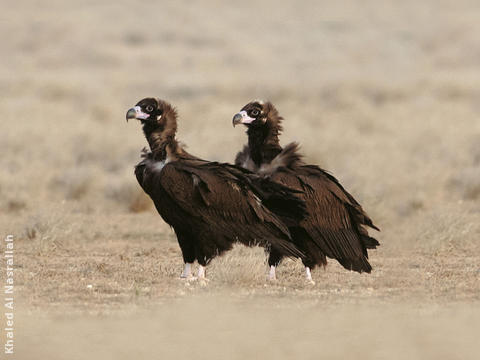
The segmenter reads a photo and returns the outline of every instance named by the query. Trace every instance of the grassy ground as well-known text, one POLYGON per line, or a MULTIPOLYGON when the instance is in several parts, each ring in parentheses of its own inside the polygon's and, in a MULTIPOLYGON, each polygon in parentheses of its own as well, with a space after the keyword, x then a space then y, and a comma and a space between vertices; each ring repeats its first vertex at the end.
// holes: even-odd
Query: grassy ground
POLYGON ((17 2, 3 8, 0 25, 5 53, 0 59, 0 105, 4 113, 0 135, 0 230, 15 237, 15 337, 17 358, 125 359, 140 355, 145 358, 214 357, 215 351, 231 358, 290 358, 301 355, 305 358, 403 358, 472 359, 478 356, 473 335, 479 333, 480 264, 480 65, 480 7, 476 1, 385 2, 372 0, 359 3, 311 1, 299 2, 161 2, 17 2), (331 171, 360 202, 383 231, 375 235, 383 246, 371 253, 372 275, 348 273, 335 263, 314 272, 315 286, 304 285, 301 263, 286 260, 278 270, 279 282, 265 283, 265 257, 262 250, 238 247, 223 257, 215 259, 207 271, 210 281, 206 287, 177 280, 183 264, 176 240, 136 184, 132 169, 145 142, 138 124, 124 122, 125 111, 146 95, 169 99, 180 110, 179 137, 193 153, 212 160, 231 161, 246 139, 241 128, 231 128, 231 116, 253 98, 270 99, 285 118, 283 142, 300 141, 307 160, 331 171))

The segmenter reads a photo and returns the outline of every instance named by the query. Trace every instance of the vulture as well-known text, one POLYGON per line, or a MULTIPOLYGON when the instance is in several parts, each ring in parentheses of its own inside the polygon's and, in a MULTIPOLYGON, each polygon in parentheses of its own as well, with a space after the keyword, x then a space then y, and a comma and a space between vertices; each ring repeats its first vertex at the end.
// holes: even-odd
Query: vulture
MULTIPOLYGON (((282 120, 272 102, 252 101, 243 107, 233 118, 233 125, 242 124, 247 127, 248 143, 236 156, 235 164, 243 167, 291 188, 299 190, 306 206, 307 216, 288 226, 294 243, 305 255, 303 259, 307 281, 313 283, 311 269, 318 265, 327 266, 327 257, 337 260, 345 269, 370 273, 372 268, 368 260, 367 249, 375 249, 380 243, 368 234, 366 227, 379 230, 352 195, 346 191, 336 178, 326 171, 315 165, 304 164, 298 143, 291 143, 282 148, 279 142, 279 136, 282 131, 282 120)), ((270 266, 269 279, 276 279, 275 270, 283 256, 272 248, 268 262, 270 266)))
POLYGON ((205 279, 205 266, 216 256, 230 249, 236 241, 248 246, 259 245, 282 256, 298 258, 304 255, 293 243, 288 228, 288 223, 296 223, 305 213, 305 203, 297 196, 298 191, 289 189, 242 168, 227 164, 203 160, 188 153, 176 139, 177 123, 177 113, 174 107, 165 101, 154 98, 144 98, 126 113, 126 119, 138 119, 141 123, 151 151, 144 149, 141 162, 135 167, 135 174, 139 184, 152 200, 159 214, 174 230, 182 253, 185 266, 180 278, 193 279, 205 279), (192 265, 196 260, 199 265, 197 277, 192 276, 192 265))

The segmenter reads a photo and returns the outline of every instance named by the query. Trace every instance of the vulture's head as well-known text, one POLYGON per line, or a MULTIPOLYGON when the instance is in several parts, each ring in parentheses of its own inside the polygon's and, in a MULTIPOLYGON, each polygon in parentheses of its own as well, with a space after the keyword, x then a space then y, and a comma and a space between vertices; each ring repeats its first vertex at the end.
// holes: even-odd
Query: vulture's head
POLYGON ((135 106, 127 111, 126 117, 127 123, 129 119, 137 119, 145 126, 152 128, 159 128, 160 130, 167 129, 176 130, 176 122, 177 114, 175 108, 167 102, 163 100, 155 98, 144 98, 138 102, 135 106))
POLYGON ((268 101, 266 102, 258 100, 255 100, 245 105, 238 114, 235 114, 232 120, 233 126, 240 124, 244 125, 249 129, 269 129, 273 130, 279 134, 282 130, 281 122, 283 118, 279 116, 278 112, 272 103, 268 101))

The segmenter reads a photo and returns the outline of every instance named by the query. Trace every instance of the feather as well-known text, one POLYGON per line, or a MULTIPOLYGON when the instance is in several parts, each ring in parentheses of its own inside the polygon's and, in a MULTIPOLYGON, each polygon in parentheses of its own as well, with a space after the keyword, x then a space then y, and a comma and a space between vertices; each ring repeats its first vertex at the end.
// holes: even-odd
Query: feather
POLYGON ((249 246, 260 245, 268 249, 273 249, 284 256, 303 258, 304 254, 293 244, 288 228, 275 213, 275 209, 282 208, 282 214, 298 217, 305 213, 304 202, 296 196, 297 192, 280 185, 276 186, 269 181, 236 166, 202 160, 186 152, 175 138, 177 126, 177 114, 174 108, 164 101, 148 97, 137 104, 148 117, 142 118, 143 130, 150 147, 150 152, 144 150, 141 155, 142 160, 135 168, 135 174, 141 187, 152 199, 160 215, 175 230, 185 263, 193 263, 196 259, 203 267, 213 258, 230 249, 237 241, 249 246), (280 198, 272 193, 277 190, 285 196, 280 198), (289 214, 289 208, 299 214, 289 214))
MULTIPOLYGON (((335 259, 347 269, 362 272, 371 272, 371 266, 368 261, 367 249, 375 249, 380 243, 368 234, 367 227, 379 230, 357 201, 344 188, 334 176, 315 165, 308 165, 303 162, 298 143, 291 143, 283 148, 279 145, 278 137, 282 130, 281 123, 283 119, 273 105, 269 102, 261 103, 255 101, 243 106, 242 111, 253 116, 260 110, 259 118, 247 124, 248 143, 237 156, 235 164, 242 165, 246 164, 260 175, 300 192, 297 196, 304 200, 307 216, 302 219, 292 219, 278 211, 284 222, 288 224, 294 243, 307 254, 303 263, 309 267, 326 264, 326 257, 335 259)), ((279 263, 281 256, 273 253, 274 260, 269 260, 269 264, 279 263)))

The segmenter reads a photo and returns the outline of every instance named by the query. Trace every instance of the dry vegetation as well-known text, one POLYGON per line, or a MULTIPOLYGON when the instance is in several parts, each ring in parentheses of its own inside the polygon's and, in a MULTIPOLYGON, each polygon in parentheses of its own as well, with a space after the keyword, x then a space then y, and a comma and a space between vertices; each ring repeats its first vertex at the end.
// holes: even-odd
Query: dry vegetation
POLYGON ((480 108, 480 6, 478 1, 372 1, 357 2, 295 1, 191 2, 69 2, 56 1, 42 2, 13 2, 2 8, 3 55, 0 59, 0 105, 4 112, 0 140, 0 229, 15 236, 16 330, 17 357, 62 359, 211 358, 220 350, 225 358, 332 358, 398 359, 478 359, 475 335, 480 334, 480 108), (316 286, 305 286, 300 263, 287 260, 280 269, 278 283, 264 283, 265 258, 261 249, 237 248, 208 267, 209 284, 205 287, 180 282, 181 256, 172 231, 163 223, 137 185, 132 170, 145 143, 138 124, 125 124, 124 112, 140 98, 151 95, 165 98, 178 106, 181 118, 179 136, 192 152, 208 159, 230 161, 246 139, 242 131, 231 127, 231 116, 252 97, 272 99, 286 119, 283 142, 300 141, 308 160, 332 171, 363 205, 382 230, 378 237, 383 246, 370 254, 374 270, 370 276, 346 272, 334 263, 315 271, 316 286))

